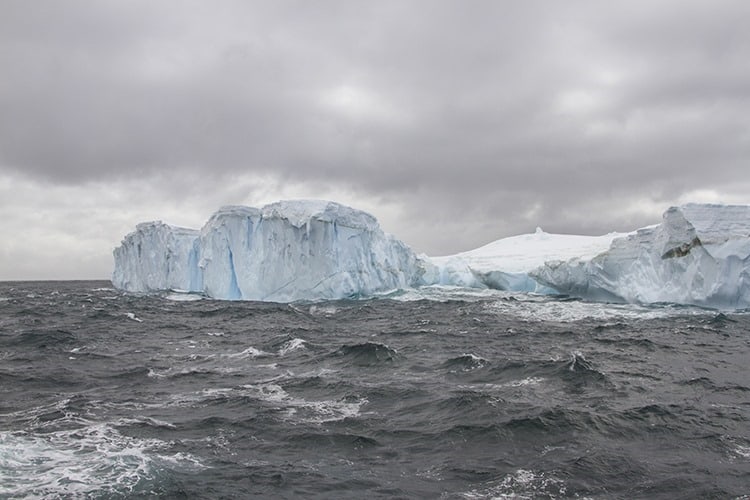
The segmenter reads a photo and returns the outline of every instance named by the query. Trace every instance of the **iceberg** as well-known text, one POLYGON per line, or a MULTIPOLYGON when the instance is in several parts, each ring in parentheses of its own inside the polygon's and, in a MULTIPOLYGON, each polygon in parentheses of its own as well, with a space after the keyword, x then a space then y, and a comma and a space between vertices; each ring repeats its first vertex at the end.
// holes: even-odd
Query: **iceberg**
POLYGON ((654 303, 667 302, 727 309, 750 308, 750 206, 703 204, 688 204, 670 208, 664 213, 662 223, 639 229, 623 237, 614 239, 606 251, 590 259, 557 260, 548 262, 529 273, 534 279, 560 292, 588 299, 640 303, 654 303))
POLYGON ((570 295, 592 300, 643 303, 666 302, 732 309, 750 308, 750 206, 690 204, 666 210, 662 223, 625 233, 590 236, 550 234, 538 228, 535 233, 504 238, 476 249, 444 257, 417 256, 406 244, 382 231, 373 215, 333 202, 317 200, 292 200, 273 203, 263 207, 227 206, 214 213, 201 230, 171 226, 158 221, 139 224, 114 251, 115 265, 112 279, 114 286, 125 291, 151 293, 169 290, 196 292, 213 298, 283 302, 325 300, 377 295, 395 290, 431 285, 570 295))
POLYGON ((196 291, 201 289, 200 276, 197 269, 199 250, 197 245, 200 231, 169 225, 159 221, 138 224, 136 230, 125 237, 121 245, 114 250, 115 265, 112 282, 115 287, 127 291, 148 293, 171 289, 178 290, 196 291))
POLYGON ((530 273, 550 260, 589 259, 606 250, 614 239, 623 235, 622 233, 612 233, 601 236, 587 236, 545 233, 540 227, 535 232, 501 239, 473 250, 445 257, 435 257, 431 259, 438 270, 437 284, 496 289, 500 290, 546 294, 558 293, 554 288, 535 279, 530 273))
POLYGON ((158 222, 139 224, 114 252, 115 268, 112 281, 115 287, 128 291, 148 293, 171 289, 202 293, 209 297, 233 300, 257 300, 279 302, 335 299, 371 295, 397 289, 414 287, 424 283, 423 277, 431 270, 431 264, 396 238, 383 232, 372 215, 334 202, 318 200, 290 200, 270 204, 260 208, 237 206, 224 207, 214 214, 200 231, 174 227, 158 222))

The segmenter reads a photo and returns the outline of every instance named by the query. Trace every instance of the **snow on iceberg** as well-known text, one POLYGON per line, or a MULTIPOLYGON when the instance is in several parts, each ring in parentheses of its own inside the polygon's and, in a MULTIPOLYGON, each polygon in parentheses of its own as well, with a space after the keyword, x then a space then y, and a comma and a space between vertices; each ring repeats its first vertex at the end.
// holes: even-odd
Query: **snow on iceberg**
POLYGON ((624 235, 620 233, 612 233, 601 236, 584 236, 546 233, 541 228, 537 228, 535 233, 519 235, 498 240, 473 250, 445 257, 435 257, 431 259, 438 270, 438 277, 434 280, 436 284, 498 289, 510 291, 544 293, 558 293, 554 289, 543 283, 538 282, 530 273, 550 260, 589 259, 606 250, 614 239, 624 235))
POLYGON ((678 207, 672 207, 665 212, 661 224, 640 229, 622 238, 615 239, 608 250, 591 259, 549 262, 530 273, 534 279, 561 292, 589 299, 646 303, 668 302, 722 308, 750 308, 750 206, 737 206, 702 204, 688 204, 678 207))
POLYGON ((155 223, 140 224, 115 251, 114 286, 128 291, 149 292, 174 288, 203 293, 212 298, 255 300, 282 302, 333 299, 372 294, 420 285, 431 264, 414 254, 409 247, 381 230, 375 218, 367 213, 332 202, 315 200, 293 200, 274 203, 261 208, 245 207, 224 207, 214 214, 199 232, 155 223))

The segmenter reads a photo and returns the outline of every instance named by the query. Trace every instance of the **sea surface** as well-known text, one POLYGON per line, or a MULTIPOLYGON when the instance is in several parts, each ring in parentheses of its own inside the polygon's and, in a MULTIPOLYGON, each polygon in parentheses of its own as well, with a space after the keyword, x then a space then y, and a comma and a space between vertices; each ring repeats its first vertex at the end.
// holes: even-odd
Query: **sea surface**
POLYGON ((435 498, 439 499, 520 498, 588 498, 601 499, 750 498, 750 312, 733 313, 664 304, 651 307, 583 302, 564 298, 440 288, 395 293, 376 299, 293 304, 217 301, 186 295, 137 296, 115 291, 108 282, 0 282, 0 498, 435 498))

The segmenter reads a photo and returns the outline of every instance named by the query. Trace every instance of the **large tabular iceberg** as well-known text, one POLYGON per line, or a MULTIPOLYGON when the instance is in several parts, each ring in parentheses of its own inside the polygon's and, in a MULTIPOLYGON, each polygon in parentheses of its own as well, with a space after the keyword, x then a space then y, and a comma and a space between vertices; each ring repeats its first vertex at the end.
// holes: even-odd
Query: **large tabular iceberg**
POLYGON ((608 250, 591 259, 549 262, 531 273, 535 279, 561 292, 596 300, 611 300, 644 303, 669 302, 723 308, 750 308, 750 206, 690 204, 668 209, 665 213, 661 224, 640 229, 623 238, 615 239, 608 250))
POLYGON ((320 300, 363 296, 424 285, 444 285, 541 293, 561 293, 590 299, 644 303, 669 302, 725 308, 750 308, 750 206, 688 205, 667 209, 662 223, 625 234, 612 233, 599 237, 536 233, 505 238, 479 248, 451 256, 431 258, 415 255, 407 245, 382 231, 372 215, 333 202, 310 200, 276 202, 261 208, 225 207, 215 213, 200 231, 170 226, 159 222, 139 224, 115 251, 114 286, 128 291, 151 292, 173 289, 199 292, 213 298, 275 301, 320 300))
POLYGON ((375 218, 367 213, 332 202, 313 200, 295 200, 273 203, 260 209, 249 207, 224 207, 212 216, 200 232, 174 227, 158 222, 139 224, 135 232, 128 235, 114 252, 115 264, 113 285, 128 291, 143 292, 176 289, 203 293, 212 298, 277 301, 337 299, 371 294, 421 285, 430 264, 417 256, 405 244, 381 230, 375 218))

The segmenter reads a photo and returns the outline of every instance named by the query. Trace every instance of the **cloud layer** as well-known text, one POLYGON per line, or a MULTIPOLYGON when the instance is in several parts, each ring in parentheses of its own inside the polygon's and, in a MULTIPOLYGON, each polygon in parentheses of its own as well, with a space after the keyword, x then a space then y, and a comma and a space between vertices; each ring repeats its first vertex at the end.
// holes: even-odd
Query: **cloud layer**
POLYGON ((106 278, 112 266, 110 251, 138 221, 157 218, 176 224, 199 226, 220 204, 257 204, 285 197, 327 197, 372 211, 386 228, 417 249, 436 255, 468 249, 503 236, 532 231, 537 224, 556 232, 594 233, 629 229, 655 222, 668 205, 686 201, 750 202, 747 165, 750 154, 750 32, 746 29, 750 6, 746 1, 510 2, 329 2, 53 1, 29 2, 10 0, 0 4, 0 215, 9 238, 0 243, 0 279, 45 278, 106 278))

